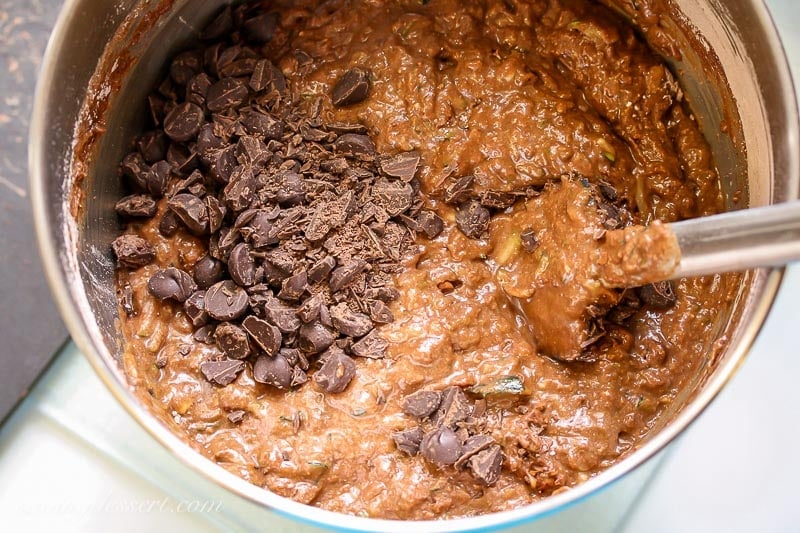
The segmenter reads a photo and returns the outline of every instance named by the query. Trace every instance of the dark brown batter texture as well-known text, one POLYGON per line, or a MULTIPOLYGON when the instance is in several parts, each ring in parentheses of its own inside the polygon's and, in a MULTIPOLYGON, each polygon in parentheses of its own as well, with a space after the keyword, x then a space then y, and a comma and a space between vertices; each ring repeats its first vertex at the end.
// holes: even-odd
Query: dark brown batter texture
MULTIPOLYGON (((680 88, 662 62, 610 10, 586 0, 450 0, 410 1, 303 0, 269 3, 263 9, 277 13, 274 36, 258 51, 275 62, 298 100, 322 100, 322 117, 329 123, 364 123, 379 153, 390 155, 414 151, 421 157, 417 173, 426 206, 444 220, 444 230, 431 241, 421 233, 393 279, 399 295, 389 306, 394 320, 376 329, 388 343, 384 359, 355 358, 356 375, 342 392, 326 393, 313 381, 287 391, 254 380, 252 364, 244 362, 232 382, 222 387, 203 376, 201 364, 221 357, 219 347, 194 340, 195 327, 180 304, 154 299, 147 283, 158 270, 172 267, 190 272, 207 251, 204 240, 181 228, 166 238, 157 226, 168 209, 166 200, 158 200, 156 217, 127 227, 152 247, 135 240, 127 267, 117 271, 122 307, 136 315, 122 318, 125 369, 143 400, 193 446, 230 471, 273 492, 330 510, 371 517, 422 519, 467 516, 518 507, 583 482, 636 448, 687 381, 703 366, 715 338, 716 311, 728 301, 736 279, 720 276, 678 281, 674 296, 649 289, 616 293, 592 362, 561 362, 539 353, 496 277, 508 233, 496 229, 526 209, 502 210, 524 196, 534 206, 543 186, 567 176, 600 185, 633 223, 674 220, 720 211, 721 195, 711 155, 682 99, 680 88), (467 392, 470 405, 481 405, 481 429, 470 437, 487 445, 487 464, 502 455, 502 472, 488 484, 467 470, 427 460, 442 454, 428 447, 434 429, 427 430, 423 453, 409 456, 392 437, 420 422, 402 411, 406 397, 421 390, 442 391, 454 385, 467 392), (349 71, 351 87, 333 89, 349 71), (360 100, 367 78, 370 96, 360 100)), ((561 211, 536 212, 545 227, 560 228, 561 211)), ((552 342, 574 344, 568 331, 552 342)), ((583 205, 566 197, 566 211, 583 205)), ((533 249, 535 242, 526 235, 519 242, 533 249)), ((559 284, 573 279, 563 272, 559 284)), ((570 238, 561 241, 568 253, 570 238)))

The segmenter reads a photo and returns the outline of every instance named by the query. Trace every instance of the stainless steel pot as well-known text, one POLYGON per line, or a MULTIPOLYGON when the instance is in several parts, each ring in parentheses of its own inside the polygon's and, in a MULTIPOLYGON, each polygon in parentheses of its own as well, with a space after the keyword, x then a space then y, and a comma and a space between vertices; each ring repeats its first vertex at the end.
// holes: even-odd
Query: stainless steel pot
MULTIPOLYGON (((671 441, 693 421, 733 375, 756 337, 780 284, 781 270, 757 270, 744 275, 736 300, 718 316, 717 330, 728 342, 710 347, 706 366, 684 390, 651 438, 621 462, 576 488, 531 505, 511 511, 460 520, 408 523, 344 516, 294 502, 244 482, 194 451, 164 426, 136 399, 118 362, 120 346, 116 328, 116 303, 113 284, 113 263, 108 250, 117 228, 113 205, 120 192, 115 167, 143 122, 144 98, 160 74, 166 58, 215 11, 224 0, 67 0, 48 47, 37 91, 30 138, 31 187, 40 249, 51 287, 73 337, 105 384, 140 424, 184 462, 231 491, 284 514, 323 525, 354 530, 466 530, 517 524, 553 513, 598 491, 642 464, 671 441)), ((716 155, 730 208, 770 204, 797 198, 800 170, 797 109, 791 80, 778 37, 763 3, 758 0, 674 0, 675 13, 661 24, 672 34, 682 49, 681 58, 670 58, 716 155)))

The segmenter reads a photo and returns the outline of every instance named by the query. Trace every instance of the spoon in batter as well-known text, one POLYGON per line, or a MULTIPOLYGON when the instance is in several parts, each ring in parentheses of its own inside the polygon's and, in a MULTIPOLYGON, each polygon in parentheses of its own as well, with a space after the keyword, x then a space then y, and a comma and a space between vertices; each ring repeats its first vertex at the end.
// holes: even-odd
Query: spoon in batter
POLYGON ((551 184, 538 196, 519 203, 512 211, 495 217, 490 228, 496 279, 527 325, 539 352, 561 360, 572 361, 592 360, 593 356, 589 348, 604 336, 601 318, 621 300, 624 289, 651 284, 654 291, 672 292, 668 280, 716 273, 740 271, 755 267, 778 266, 800 258, 800 201, 715 215, 667 224, 656 221, 648 226, 625 225, 631 216, 604 199, 598 188, 580 180, 565 179, 559 184, 551 184))

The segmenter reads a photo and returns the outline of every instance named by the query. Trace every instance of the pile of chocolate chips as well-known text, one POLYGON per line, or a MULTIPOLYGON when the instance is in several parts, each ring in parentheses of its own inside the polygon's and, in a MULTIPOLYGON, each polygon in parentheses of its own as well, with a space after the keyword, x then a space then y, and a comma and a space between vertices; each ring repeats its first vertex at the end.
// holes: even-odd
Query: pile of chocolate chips
MULTIPOLYGON (((134 193, 119 200, 115 209, 123 219, 133 222, 156 215, 159 198, 169 207, 159 221, 159 231, 168 238, 183 230, 207 241, 208 253, 187 272, 172 266, 158 271, 149 280, 148 289, 155 298, 180 302, 196 328, 195 340, 219 345, 224 358, 202 362, 200 369, 209 381, 222 386, 231 383, 249 363, 255 380, 282 389, 302 385, 314 357, 322 364, 313 377, 320 389, 332 393, 344 391, 356 372, 352 356, 382 358, 387 345, 373 327, 394 320, 387 304, 398 296, 391 279, 418 232, 431 239, 443 230, 443 221, 433 212, 422 208, 416 172, 420 158, 414 151, 382 158, 361 124, 324 123, 320 116, 321 101, 308 102, 292 97, 291 82, 259 49, 271 39, 277 24, 277 13, 257 13, 245 4, 223 10, 202 35, 206 45, 178 54, 170 64, 169 75, 148 100, 154 128, 140 136, 133 151, 122 162, 121 171, 134 193)), ((155 250, 142 238, 127 233, 112 244, 120 268, 137 268, 155 260, 155 250)), ((343 75, 333 90, 332 101, 337 106, 351 105, 369 97, 369 73, 355 68, 343 75)), ((135 313, 130 297, 121 302, 127 313, 135 313)))
POLYGON ((426 460, 441 465, 453 465, 456 469, 468 468, 474 477, 487 486, 495 483, 499 478, 504 458, 501 448, 490 435, 486 434, 483 419, 486 407, 486 400, 480 398, 472 404, 460 387, 452 386, 441 391, 421 390, 405 398, 402 408, 404 413, 419 420, 419 425, 402 431, 395 432, 392 436, 398 449, 411 455, 421 454, 426 460))

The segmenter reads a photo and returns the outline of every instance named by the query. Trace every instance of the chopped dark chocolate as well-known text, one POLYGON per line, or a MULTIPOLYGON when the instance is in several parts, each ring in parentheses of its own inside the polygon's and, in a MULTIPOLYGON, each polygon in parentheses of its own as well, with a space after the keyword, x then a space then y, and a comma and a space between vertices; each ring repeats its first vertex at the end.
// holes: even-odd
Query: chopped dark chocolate
POLYGON ((359 68, 352 68, 343 74, 334 86, 331 98, 334 105, 338 107, 343 107, 362 102, 368 97, 370 89, 369 74, 366 70, 359 68))
POLYGON ((436 425, 455 429, 457 424, 467 419, 471 415, 472 407, 466 396, 460 387, 452 386, 445 389, 442 393, 441 403, 436 413, 432 416, 432 420, 436 425))
POLYGON ((415 456, 419 451, 420 446, 423 436, 423 430, 418 426, 412 428, 392 433, 392 437, 397 448, 401 451, 406 453, 411 456, 415 456))
POLYGON ((355 362, 340 349, 336 347, 331 347, 327 351, 320 359, 324 361, 322 367, 314 374, 313 378, 316 384, 324 391, 330 393, 339 393, 345 390, 355 375, 356 369, 355 362))
POLYGON ((428 417, 438 409, 442 398, 442 393, 438 391, 428 390, 420 390, 406 397, 403 403, 402 408, 403 412, 411 416, 419 418, 424 418, 428 417))
POLYGON ((200 327, 204 325, 208 322, 209 316, 205 309, 205 291, 201 290, 193 293, 184 303, 184 310, 187 316, 195 327, 200 327))
POLYGON ((375 328, 372 331, 352 345, 349 352, 356 356, 374 359, 379 359, 384 357, 389 344, 378 332, 375 328))
POLYGON ((168 207, 174 212, 189 230, 191 232, 196 235, 202 235, 208 232, 209 222, 207 206, 203 200, 192 194, 186 193, 180 193, 172 197, 168 202, 168 207))
POLYGON ((329 348, 333 343, 335 339, 333 332, 319 321, 315 321, 302 325, 299 330, 299 337, 298 344, 300 349, 310 354, 315 354, 320 353, 329 348))
POLYGON ((251 315, 245 318, 242 323, 244 329, 254 341, 266 354, 271 356, 277 353, 280 348, 282 340, 282 335, 280 329, 264 320, 251 315))
POLYGON ((457 208, 456 217, 456 225, 468 238, 479 239, 485 236, 489 226, 490 212, 477 201, 471 201, 457 208))
POLYGON ((250 353, 250 347, 247 335, 243 329, 236 325, 231 323, 226 322, 217 326, 215 332, 215 336, 217 343, 226 356, 232 359, 245 359, 250 353))
POLYGON ((244 369, 245 365, 244 361, 227 359, 218 361, 206 361, 200 364, 200 369, 207 380, 215 384, 222 386, 228 385, 234 381, 240 372, 244 369))
POLYGON ((482 483, 488 486, 496 483, 500 475, 504 458, 501 447, 495 444, 471 457, 468 464, 473 475, 482 483))
POLYGON ((115 239, 112 243, 112 249, 117 259, 117 266, 122 267, 136 269, 152 262, 156 256, 155 249, 144 239, 135 235, 129 234, 124 234, 115 239))
POLYGON ((330 313, 332 322, 335 329, 344 335, 352 337, 360 337, 367 334, 373 328, 373 324, 369 316, 362 313, 352 311, 347 303, 343 302, 330 308, 330 313))
POLYGON ((420 160, 420 156, 418 152, 412 151, 398 154, 392 157, 382 160, 380 164, 381 171, 388 176, 398 178, 402 181, 407 183, 413 179, 416 173, 420 160))
POLYGON ((115 205, 115 210, 121 217, 130 218, 148 218, 154 216, 157 210, 157 206, 156 202, 151 196, 142 194, 134 194, 121 198, 115 205))
POLYGON ((250 253, 249 246, 245 243, 238 243, 231 251, 228 260, 228 271, 234 282, 243 287, 247 287, 254 284, 256 275, 255 268, 255 263, 250 253))

